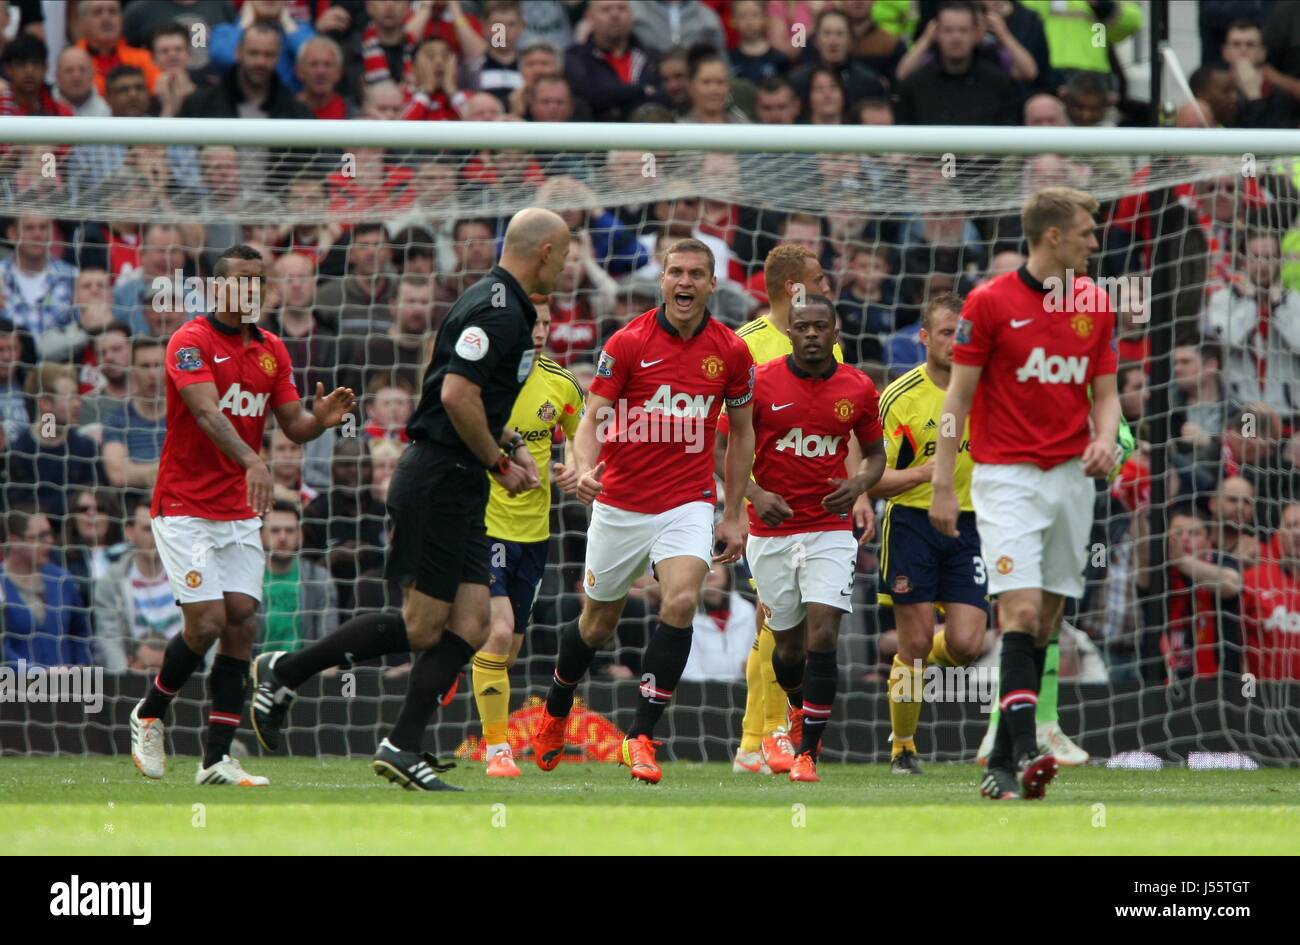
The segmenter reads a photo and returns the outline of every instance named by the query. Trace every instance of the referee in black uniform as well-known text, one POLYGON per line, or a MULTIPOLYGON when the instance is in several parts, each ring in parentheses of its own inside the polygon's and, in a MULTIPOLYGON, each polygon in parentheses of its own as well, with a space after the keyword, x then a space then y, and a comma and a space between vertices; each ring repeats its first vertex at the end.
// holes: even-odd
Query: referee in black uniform
POLYGON ((372 764, 376 772, 409 789, 458 790, 437 778, 432 757, 421 752, 423 734, 440 698, 449 690, 468 661, 487 638, 489 622, 489 551, 484 524, 490 488, 485 469, 512 495, 539 485, 538 472, 518 432, 505 428, 515 400, 532 368, 535 310, 529 295, 549 295, 567 256, 570 232, 558 214, 534 207, 515 214, 507 229, 500 263, 458 299, 441 328, 417 408, 406 427, 412 442, 393 475, 386 504, 393 524, 384 575, 404 588, 402 616, 376 612, 352 618, 334 633, 295 653, 265 653, 254 662, 253 727, 264 749, 275 750, 296 687, 326 668, 417 650, 402 710, 390 735, 381 742, 372 764))

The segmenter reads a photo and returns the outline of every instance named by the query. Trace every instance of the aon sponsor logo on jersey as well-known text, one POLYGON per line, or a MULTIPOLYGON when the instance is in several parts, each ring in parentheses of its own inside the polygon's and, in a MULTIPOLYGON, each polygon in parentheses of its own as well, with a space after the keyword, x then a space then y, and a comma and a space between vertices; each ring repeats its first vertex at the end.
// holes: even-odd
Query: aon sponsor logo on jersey
POLYGON ((1073 356, 1065 357, 1058 355, 1047 356, 1043 347, 1037 347, 1032 350, 1026 362, 1017 372, 1017 380, 1023 383, 1030 380, 1036 380, 1041 383, 1058 384, 1063 383, 1082 384, 1087 380, 1088 356, 1080 357, 1073 356))
POLYGON ((805 436, 801 428, 795 427, 776 443, 775 448, 778 452, 793 451, 795 456, 810 458, 835 455, 844 437, 812 434, 805 436))
POLYGON ((1283 605, 1278 605, 1272 611, 1265 625, 1267 629, 1282 632, 1300 634, 1300 613, 1289 612, 1283 605))
POLYGON ((269 393, 254 394, 248 391, 243 390, 238 383, 234 383, 226 391, 219 404, 219 408, 235 416, 263 416, 269 399, 269 393))
POLYGON ((681 418, 706 418, 711 411, 714 401, 714 396, 692 395, 681 393, 674 394, 669 385, 660 385, 653 396, 644 406, 645 412, 655 412, 681 418))

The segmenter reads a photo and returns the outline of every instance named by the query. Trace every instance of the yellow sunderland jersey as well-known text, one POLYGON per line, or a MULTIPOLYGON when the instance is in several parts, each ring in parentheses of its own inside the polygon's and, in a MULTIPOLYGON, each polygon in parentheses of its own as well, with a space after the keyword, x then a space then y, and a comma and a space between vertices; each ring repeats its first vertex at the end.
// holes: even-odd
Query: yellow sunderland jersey
MULTIPOLYGON (((788 356, 792 353, 792 343, 787 335, 776 327, 767 315, 736 328, 736 334, 743 339, 749 348, 756 365, 762 365, 776 358, 788 356)), ((842 350, 838 342, 834 346, 833 353, 836 361, 843 363, 842 350)))
POLYGON ((512 497, 491 477, 491 491, 485 519, 487 535, 501 540, 524 543, 546 541, 550 535, 550 464, 554 432, 558 425, 570 439, 575 435, 583 412, 584 395, 577 378, 554 361, 543 356, 538 358, 514 405, 508 424, 522 435, 537 467, 541 486, 512 497))
MULTIPOLYGON (((915 467, 933 459, 936 451, 945 392, 932 381, 921 364, 902 375, 886 387, 880 398, 880 412, 889 469, 904 469, 915 467)), ((970 452, 969 418, 958 449, 954 477, 954 486, 962 511, 973 511, 970 494, 970 486, 973 463, 970 452)), ((889 504, 928 509, 931 501, 931 487, 929 482, 924 482, 889 500, 889 504)))

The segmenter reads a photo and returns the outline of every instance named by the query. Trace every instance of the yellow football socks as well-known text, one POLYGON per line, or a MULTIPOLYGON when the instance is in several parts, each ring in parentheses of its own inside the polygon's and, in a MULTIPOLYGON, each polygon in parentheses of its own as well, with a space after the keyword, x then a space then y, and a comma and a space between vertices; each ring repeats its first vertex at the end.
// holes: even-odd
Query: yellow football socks
POLYGON ((931 648, 925 660, 926 665, 953 666, 958 665, 947 650, 945 633, 944 629, 938 629, 934 634, 931 648))
POLYGON ((747 688, 745 710, 742 722, 742 739, 739 752, 746 753, 760 751, 764 737, 763 724, 763 711, 764 689, 761 665, 762 661, 759 644, 761 635, 750 651, 746 662, 745 673, 747 688))
POLYGON ((508 672, 508 657, 479 652, 472 659, 472 684, 475 701, 481 719, 484 744, 488 746, 500 745, 507 742, 510 687, 508 672))
POLYGON ((892 728, 891 758, 896 757, 906 747, 915 752, 914 739, 923 703, 923 674, 916 666, 907 664, 896 653, 891 670, 889 684, 889 711, 892 728))
POLYGON ((773 660, 773 652, 775 648, 775 635, 765 621, 759 635, 759 646, 758 650, 761 662, 763 702, 763 737, 770 736, 778 729, 786 727, 788 723, 788 696, 777 681, 773 660))

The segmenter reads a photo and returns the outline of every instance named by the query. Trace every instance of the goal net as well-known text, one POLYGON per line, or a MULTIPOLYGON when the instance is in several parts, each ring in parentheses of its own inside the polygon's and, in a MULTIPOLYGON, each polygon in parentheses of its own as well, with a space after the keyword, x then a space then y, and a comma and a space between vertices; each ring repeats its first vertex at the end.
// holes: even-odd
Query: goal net
MULTIPOLYGON (((1094 757, 1217 764, 1296 762, 1300 742, 1300 505, 1300 229, 1296 228, 1298 160, 1261 154, 1096 153, 1095 141, 1063 135, 1033 147, 1019 130, 942 143, 921 150, 891 146, 903 129, 873 129, 813 151, 814 128, 781 129, 766 143, 708 149, 708 128, 625 126, 629 145, 576 150, 552 128, 523 139, 520 124, 483 125, 447 146, 435 127, 370 147, 372 123, 350 123, 325 146, 302 146, 285 122, 258 122, 265 146, 223 144, 230 122, 201 140, 168 119, 132 123, 129 140, 81 119, 58 126, 58 140, 0 146, 0 217, 6 221, 0 360, 7 504, 0 751, 26 753, 127 750, 127 717, 181 623, 148 536, 147 500, 161 442, 161 362, 136 338, 167 335, 206 308, 202 285, 220 251, 241 241, 260 249, 268 263, 261 322, 287 340, 300 390, 346 384, 363 395, 355 423, 302 449, 271 433, 265 445, 288 527, 265 531, 270 553, 258 645, 299 646, 361 611, 400 606, 400 592, 383 581, 384 499, 435 330, 459 294, 495 263, 504 221, 519 208, 541 204, 563 214, 577 236, 551 302, 553 325, 546 352, 586 385, 603 342, 628 318, 657 305, 661 249, 683 235, 704 239, 718 258, 712 314, 736 328, 767 310, 762 261, 778 242, 799 242, 817 253, 835 292, 844 355, 881 387, 925 358, 916 331, 927 301, 1019 267, 1025 256, 1018 212, 1027 194, 1053 184, 1087 189, 1102 204, 1093 270, 1119 311, 1119 392, 1138 447, 1111 483, 1098 482, 1085 598, 1070 604, 1059 644, 1059 725, 1094 757), (103 704, 94 711, 64 682, 35 668, 57 663, 103 669, 84 676, 103 704), (56 591, 34 594, 33 569, 56 591)), ((680 759, 729 760, 740 737, 755 601, 741 569, 712 578, 696 623, 694 656, 665 721, 670 753, 680 759)), ((859 554, 853 612, 842 625, 840 697, 826 737, 827 758, 866 762, 889 757, 886 678, 897 643, 889 609, 877 605, 879 536, 868 536, 859 554)), ((330 673, 308 685, 293 709, 287 747, 293 753, 369 753, 395 716, 405 684, 405 660, 330 673)), ((580 611, 587 509, 554 492, 548 564, 512 679, 512 738, 523 738, 552 671, 559 629, 580 611)), ((648 575, 634 590, 616 636, 580 689, 590 757, 603 758, 635 708, 641 649, 656 620, 655 582, 648 575)), ((998 635, 991 627, 983 655, 967 673, 935 674, 916 739, 922 757, 970 761, 986 729, 998 635)), ((430 728, 429 747, 472 756, 480 726, 465 684, 430 728)), ((184 688, 170 723, 174 751, 199 752, 205 695, 201 673, 184 688)))

